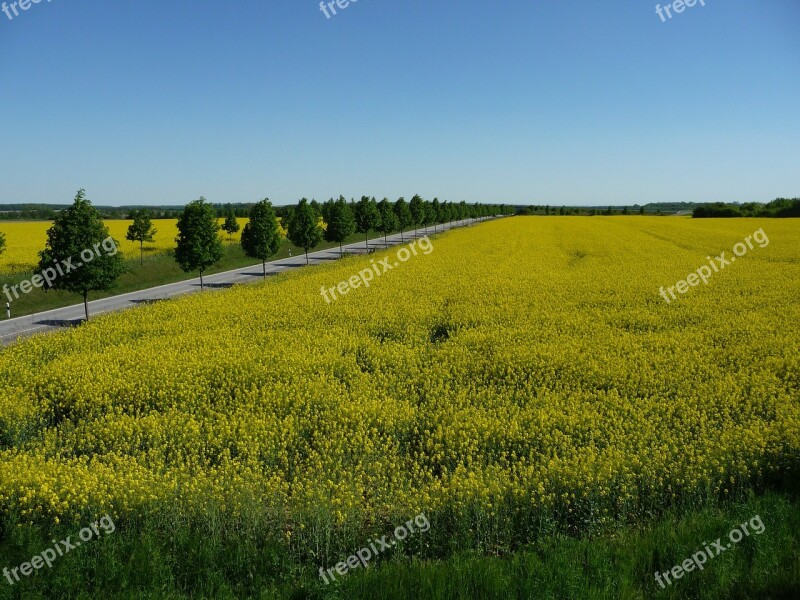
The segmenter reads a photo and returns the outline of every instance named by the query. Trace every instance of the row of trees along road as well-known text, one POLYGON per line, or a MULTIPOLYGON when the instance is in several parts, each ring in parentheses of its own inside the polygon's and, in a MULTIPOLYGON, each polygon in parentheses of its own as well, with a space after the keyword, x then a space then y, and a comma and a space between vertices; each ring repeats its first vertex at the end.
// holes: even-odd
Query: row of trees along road
MULTIPOLYGON (((355 231, 364 235, 367 246, 370 231, 382 232, 386 242, 389 232, 400 230, 403 243, 405 231, 413 226, 416 235, 418 228, 447 222, 501 214, 513 214, 513 208, 505 205, 488 205, 426 201, 416 194, 408 204, 403 197, 394 203, 365 196, 358 202, 331 199, 323 205, 303 198, 297 206, 285 210, 284 223, 290 241, 305 252, 307 265, 309 251, 317 247, 322 239, 338 245, 343 256, 343 244, 355 231)), ((224 225, 220 227, 214 207, 202 197, 186 205, 177 222, 178 234, 174 256, 181 269, 186 272, 199 272, 202 290, 204 273, 223 257, 224 251, 219 232, 222 228, 231 236, 240 229, 233 211, 228 212, 224 225)), ((110 235, 100 214, 80 189, 70 207, 57 213, 53 225, 48 231, 45 249, 39 253, 38 273, 76 259, 82 252, 99 247, 110 235)), ((113 254, 96 252, 91 261, 84 261, 79 268, 68 269, 45 285, 47 289, 61 290, 82 295, 87 321, 89 292, 111 291, 126 269, 122 253, 118 251, 113 254)), ((242 231, 241 244, 246 256, 262 261, 263 273, 266 278, 266 264, 280 249, 282 242, 277 214, 269 200, 265 199, 251 206, 248 222, 242 231)), ((140 265, 143 264, 143 244, 154 240, 155 230, 147 210, 134 210, 131 216, 134 222, 128 228, 126 239, 140 244, 140 265)), ((6 238, 0 233, 0 255, 5 250, 6 238)))
MULTIPOLYGON (((286 209, 284 213, 284 223, 289 241, 295 246, 304 250, 307 265, 309 251, 317 247, 322 239, 338 245, 343 256, 343 243, 355 232, 363 234, 367 248, 370 231, 382 232, 386 243, 390 232, 399 230, 404 244, 404 232, 413 226, 416 235, 419 227, 437 226, 444 223, 487 216, 514 213, 514 208, 506 205, 492 205, 440 202, 437 198, 428 202, 416 194, 408 204, 402 196, 395 204, 385 198, 379 203, 373 198, 363 196, 359 202, 347 201, 341 196, 336 200, 331 199, 322 205, 313 200, 301 199, 297 206, 286 209), (326 227, 322 228, 319 221, 325 221, 326 227)), ((202 290, 203 284, 203 273, 222 257, 222 249, 215 209, 202 198, 186 206, 178 222, 179 235, 177 240, 176 259, 184 272, 199 271, 202 290)), ((242 233, 241 243, 246 256, 262 261, 263 274, 266 278, 266 262, 278 252, 282 243, 276 212, 267 198, 252 207, 248 222, 242 233)), ((230 210, 222 227, 230 235, 238 230, 238 223, 230 210)))
POLYGON ((503 214, 513 214, 514 208, 509 206, 488 205, 440 202, 436 198, 432 201, 426 201, 416 194, 409 203, 402 197, 394 203, 385 198, 379 202, 364 195, 359 202, 347 202, 342 196, 337 200, 330 200, 320 207, 319 213, 327 225, 325 236, 326 241, 340 244, 340 253, 342 242, 355 232, 363 234, 367 246, 369 231, 377 231, 383 234, 386 242, 389 233, 399 230, 404 244, 404 233, 413 227, 416 235, 419 228, 433 225, 435 233, 439 224, 484 216, 503 214))

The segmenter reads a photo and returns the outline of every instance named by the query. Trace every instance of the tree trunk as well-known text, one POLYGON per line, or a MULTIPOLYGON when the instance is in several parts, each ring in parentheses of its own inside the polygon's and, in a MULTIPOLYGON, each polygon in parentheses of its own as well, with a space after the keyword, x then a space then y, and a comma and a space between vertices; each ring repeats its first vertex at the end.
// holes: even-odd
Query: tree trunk
POLYGON ((143 242, 140 241, 140 266, 143 266, 143 242))
POLYGON ((89 319, 88 304, 88 290, 84 290, 83 296, 84 298, 84 304, 86 321, 87 323, 89 319))
POLYGON ((203 272, 204 271, 200 270, 200 278, 201 286, 201 290, 202 292, 204 288, 203 277, 203 272))
POLYGON ((401 232, 401 244, 404 244, 404 233, 402 229, 401 228, 400 234, 401 232))
POLYGON ((365 248, 368 249, 368 232, 365 232, 365 248))
POLYGON ((342 242, 340 242, 340 258, 343 258, 343 249, 342 242))
POLYGON ((305 250, 306 264, 309 265, 308 249, 307 248, 303 250, 305 250))
POLYGON ((265 280, 267 276, 266 271, 266 261, 262 261, 263 273, 263 277, 265 280))

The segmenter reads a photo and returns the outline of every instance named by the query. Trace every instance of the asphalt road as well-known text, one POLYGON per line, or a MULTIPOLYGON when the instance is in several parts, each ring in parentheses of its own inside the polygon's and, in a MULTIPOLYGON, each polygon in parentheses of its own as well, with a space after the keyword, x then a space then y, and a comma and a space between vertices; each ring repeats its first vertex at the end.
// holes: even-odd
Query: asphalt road
MULTIPOLYGON (((0 321, 0 346, 9 345, 22 338, 36 334, 45 333, 79 325, 85 318, 83 303, 21 317, 0 321)), ((90 317, 114 311, 120 311, 140 305, 200 291, 200 277, 88 302, 90 317)), ((232 287, 233 285, 251 283, 263 280, 262 264, 250 266, 211 275, 204 276, 203 280, 206 291, 232 287)), ((267 263, 267 274, 274 274, 306 266, 305 256, 301 255, 267 263)), ((370 251, 379 251, 387 247, 384 237, 369 240, 369 249, 361 242, 343 246, 346 254, 364 254, 370 251)), ((309 253, 309 264, 313 265, 327 261, 339 259, 339 248, 333 248, 309 253)), ((437 226, 437 232, 474 223, 477 221, 458 221, 451 225, 437 226)), ((388 247, 401 244, 401 234, 388 236, 388 247)), ((417 238, 434 233, 434 227, 417 230, 417 238)), ((404 234, 404 240, 414 239, 414 231, 404 234)), ((490 219, 485 217, 476 222, 490 219)))

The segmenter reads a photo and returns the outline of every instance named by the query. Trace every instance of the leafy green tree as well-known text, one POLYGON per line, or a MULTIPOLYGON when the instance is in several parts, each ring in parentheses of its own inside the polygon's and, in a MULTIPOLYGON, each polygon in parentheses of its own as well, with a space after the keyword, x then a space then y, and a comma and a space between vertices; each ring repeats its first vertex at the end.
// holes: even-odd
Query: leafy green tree
POLYGON ((153 226, 148 211, 142 209, 140 210, 135 210, 132 214, 133 223, 129 227, 127 231, 126 238, 128 241, 140 243, 140 266, 143 265, 143 242, 154 242, 154 237, 157 231, 153 226))
POLYGON ((179 233, 176 239, 175 260, 184 272, 199 271, 201 283, 201 290, 204 289, 203 272, 219 261, 223 255, 222 241, 218 234, 220 229, 215 212, 211 204, 207 203, 205 198, 201 197, 187 205, 179 217, 177 225, 179 233))
POLYGON ((240 226, 234 212, 232 208, 228 208, 226 216, 222 229, 228 233, 229 242, 231 241, 232 235, 236 233, 240 230, 240 226))
POLYGON ((461 201, 458 205, 458 221, 462 221, 466 219, 468 215, 468 208, 465 201, 461 201))
POLYGON ((434 233, 438 232, 437 231, 437 224, 443 222, 443 217, 442 208, 438 198, 434 198, 430 205, 430 212, 431 220, 434 225, 434 233))
POLYGON ((241 238, 241 245, 246 255, 251 258, 262 260, 263 275, 266 279, 266 262, 278 252, 282 242, 277 219, 272 205, 267 198, 252 206, 249 216, 249 222, 245 224, 241 238))
POLYGON ((53 226, 47 231, 47 242, 44 250, 38 253, 40 258, 38 268, 49 288, 83 295, 86 320, 89 321, 88 302, 89 291, 107 291, 112 290, 125 270, 122 255, 119 251, 117 242, 111 238, 99 212, 95 209, 85 195, 85 190, 81 189, 77 193, 71 206, 56 215, 53 226), (46 277, 49 271, 52 277, 46 277))
POLYGON ((424 225, 426 218, 426 210, 425 203, 419 195, 414 195, 409 204, 409 208, 412 215, 415 233, 415 238, 416 236, 418 227, 424 225))
POLYGON ((446 201, 442 203, 442 213, 443 223, 446 222, 451 226, 455 216, 454 209, 454 205, 451 203, 446 201))
POLYGON ((404 243, 404 230, 413 225, 414 221, 408 204, 402 196, 397 201, 394 206, 394 211, 398 228, 400 229, 401 237, 401 242, 404 243))
POLYGON ((310 205, 314 211, 318 218, 323 216, 322 207, 319 202, 317 202, 314 198, 310 203, 310 205))
POLYGON ((307 263, 309 265, 308 250, 316 247, 322 239, 322 232, 318 222, 318 214, 310 204, 306 198, 303 198, 293 212, 290 220, 288 224, 288 239, 296 246, 304 249, 307 263))
POLYGON ((380 227, 381 221, 380 214, 376 204, 374 198, 371 199, 364 195, 361 200, 356 204, 354 214, 356 225, 356 231, 365 235, 365 245, 368 249, 368 234, 370 230, 376 230, 380 227))
POLYGON ((327 228, 324 233, 324 239, 329 242, 339 243, 340 247, 340 256, 343 256, 343 249, 342 244, 347 238, 355 232, 356 226, 355 218, 349 205, 342 195, 336 202, 332 200, 323 207, 323 211, 327 214, 327 228))
MULTIPOLYGON (((331 210, 334 205, 336 201, 332 198, 321 205, 321 215, 323 220, 326 224, 330 222, 331 216, 331 210)), ((340 198, 344 198, 341 195, 340 198)))
POLYGON ((422 224, 425 228, 425 232, 427 233, 428 226, 435 221, 435 215, 432 203, 431 201, 423 201, 424 210, 422 216, 422 224))
POLYGON ((643 206, 641 206, 639 210, 639 214, 641 215, 645 215, 645 207, 643 206))
POLYGON ((380 215, 380 230, 384 235, 385 246, 386 244, 388 247, 388 234, 397 228, 397 221, 392 204, 385 197, 378 205, 378 211, 380 215))

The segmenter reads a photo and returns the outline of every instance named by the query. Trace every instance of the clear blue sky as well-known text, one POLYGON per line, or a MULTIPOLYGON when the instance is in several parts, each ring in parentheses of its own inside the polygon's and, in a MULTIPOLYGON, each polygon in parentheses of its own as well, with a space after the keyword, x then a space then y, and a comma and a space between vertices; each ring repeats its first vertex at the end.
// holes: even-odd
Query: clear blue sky
POLYGON ((301 198, 421 195, 454 201, 597 205, 666 201, 748 201, 800 195, 800 0, 706 0, 663 23, 649 0, 459 0, 361 0, 327 20, 315 0, 265 1, 43 0, 11 20, 0 11, 0 202, 70 202, 80 186, 96 204, 183 204, 202 195, 215 202, 244 202, 269 197, 278 205, 301 198))

